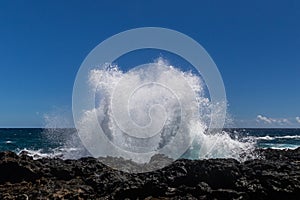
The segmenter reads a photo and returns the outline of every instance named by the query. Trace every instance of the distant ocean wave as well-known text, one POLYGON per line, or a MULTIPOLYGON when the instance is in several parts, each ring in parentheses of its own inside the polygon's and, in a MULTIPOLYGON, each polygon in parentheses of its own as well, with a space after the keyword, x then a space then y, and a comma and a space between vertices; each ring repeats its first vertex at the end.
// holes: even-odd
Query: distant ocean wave
POLYGON ((268 140, 283 139, 300 139, 300 135, 294 135, 278 136, 272 136, 266 135, 268 136, 256 137, 255 138, 255 139, 260 140, 268 140))
POLYGON ((271 144, 265 144, 264 147, 261 148, 268 149, 266 148, 277 149, 281 150, 288 149, 298 149, 296 148, 300 147, 299 145, 287 144, 273 143, 269 143, 271 144))
POLYGON ((8 144, 12 144, 17 143, 15 141, 7 140, 8 141, 4 141, 3 143, 8 144))
POLYGON ((44 149, 38 149, 36 150, 24 148, 25 149, 17 150, 16 152, 18 155, 23 154, 29 155, 30 156, 34 158, 32 159, 49 158, 63 158, 61 159, 76 158, 74 157, 70 157, 70 154, 74 153, 77 154, 77 152, 81 149, 72 147, 70 148, 55 148, 47 151, 46 153, 44 149))

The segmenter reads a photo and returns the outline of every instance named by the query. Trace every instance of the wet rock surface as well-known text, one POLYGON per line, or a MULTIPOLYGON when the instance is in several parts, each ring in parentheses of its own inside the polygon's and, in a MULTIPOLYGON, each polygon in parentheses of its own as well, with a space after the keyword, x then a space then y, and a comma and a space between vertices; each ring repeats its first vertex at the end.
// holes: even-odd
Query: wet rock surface
MULTIPOLYGON (((0 199, 127 199, 222 199, 300 199, 300 148, 293 150, 256 150, 261 158, 247 161, 241 163, 233 159, 187 160, 183 159, 175 161, 170 165, 160 170, 144 173, 129 173, 118 171, 104 165, 99 161, 105 159, 112 163, 119 163, 120 159, 112 158, 82 158, 78 160, 64 160, 56 158, 45 158, 34 160, 25 153, 19 156, 11 152, 0 152, 0 199)), ((123 161, 129 171, 135 163, 123 161)), ((157 155, 153 165, 157 165, 157 159, 168 159, 157 155)))

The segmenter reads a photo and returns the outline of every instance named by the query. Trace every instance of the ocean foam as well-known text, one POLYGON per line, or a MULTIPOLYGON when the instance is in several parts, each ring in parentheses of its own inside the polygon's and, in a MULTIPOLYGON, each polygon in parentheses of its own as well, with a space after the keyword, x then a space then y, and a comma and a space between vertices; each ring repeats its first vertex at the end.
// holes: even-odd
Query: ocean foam
MULTIPOLYGON (((243 160, 246 154, 250 154, 254 148, 253 142, 236 140, 232 138, 224 131, 212 132, 207 132, 210 122, 211 116, 219 113, 211 113, 212 107, 220 106, 224 106, 224 102, 213 106, 209 99, 205 94, 204 83, 200 77, 190 72, 185 72, 159 59, 156 63, 152 64, 147 67, 135 69, 125 73, 120 70, 117 65, 108 65, 104 68, 91 70, 89 80, 91 91, 96 94, 96 108, 90 110, 84 111, 80 123, 81 125, 79 129, 81 137, 92 144, 94 138, 90 136, 90 132, 96 132, 99 124, 109 141, 123 151, 117 155, 139 162, 144 162, 150 159, 151 156, 157 153, 164 153, 170 157, 177 156, 177 152, 193 138, 192 144, 185 155, 189 155, 191 159, 216 158, 235 158, 239 160, 243 160), (159 131, 155 134, 149 133, 150 139, 136 139, 127 135, 133 135, 137 136, 142 130, 135 127, 148 127, 159 131), (121 109, 126 104, 130 116, 123 115, 121 109), (182 116, 180 111, 183 107, 190 110, 186 116, 182 116), (181 140, 174 142, 172 141, 179 131, 182 135, 181 140), (175 95, 167 87, 174 87, 180 88, 175 95), (144 157, 138 157, 137 153, 150 152, 154 152, 144 157), (164 152, 159 151, 170 142, 174 143, 164 152), (145 85, 150 82, 158 82, 167 88, 159 87, 159 84, 153 84, 145 85), (194 98, 187 92, 191 89, 196 98, 194 98), (98 121, 95 122, 93 115, 97 115, 98 121), (133 93, 128 99, 128 91, 133 93), (119 82, 123 86, 121 91, 119 82), (119 108, 115 111, 113 106, 119 108), (137 89, 136 86, 144 86, 137 89), (113 93, 116 91, 120 92, 117 94, 113 93), (115 96, 118 100, 114 101, 115 96), (188 88, 182 87, 188 85, 188 88), (133 92, 132 88, 137 90, 133 92), (114 104, 110 104, 113 100, 114 104)), ((99 156, 116 156, 111 154, 111 149, 104 147, 100 151, 99 156)))

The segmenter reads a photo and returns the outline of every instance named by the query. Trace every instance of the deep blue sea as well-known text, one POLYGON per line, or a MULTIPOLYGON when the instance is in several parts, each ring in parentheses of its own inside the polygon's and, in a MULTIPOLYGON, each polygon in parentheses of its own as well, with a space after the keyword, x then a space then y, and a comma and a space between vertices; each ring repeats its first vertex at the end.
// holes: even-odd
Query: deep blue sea
MULTIPOLYGON (((0 131, 0 151, 12 151, 19 153, 24 150, 35 156, 60 156, 70 158, 77 158, 89 155, 82 145, 78 137, 75 129, 33 129, 29 128, 11 129, 2 128, 0 131)), ((259 148, 288 149, 294 149, 300 146, 300 129, 228 129, 224 130, 233 138, 239 138, 239 140, 250 139, 255 142, 255 146, 259 148)))

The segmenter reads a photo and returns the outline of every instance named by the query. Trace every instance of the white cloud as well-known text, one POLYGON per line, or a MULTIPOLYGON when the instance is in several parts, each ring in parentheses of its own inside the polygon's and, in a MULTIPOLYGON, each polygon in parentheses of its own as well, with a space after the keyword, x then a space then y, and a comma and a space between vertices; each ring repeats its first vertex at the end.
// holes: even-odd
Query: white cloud
POLYGON ((270 124, 274 121, 271 120, 273 119, 260 115, 257 116, 257 121, 259 122, 263 122, 269 124, 270 124))
MULTIPOLYGON (((281 125, 290 124, 290 121, 288 119, 284 118, 275 118, 277 119, 268 117, 262 115, 258 115, 256 119, 257 122, 262 122, 266 124, 274 124, 281 125)), ((299 119, 299 124, 300 122, 300 117, 299 119)))
POLYGON ((296 117, 296 120, 299 124, 300 122, 300 117, 296 117))

